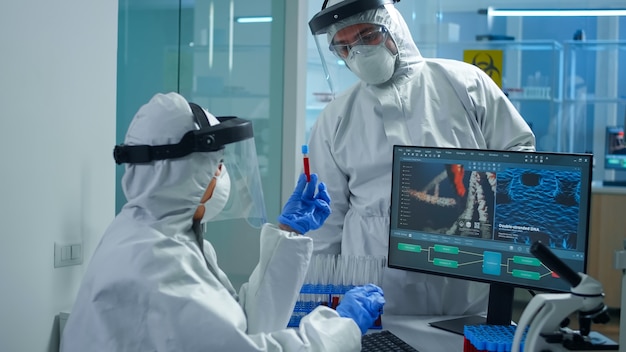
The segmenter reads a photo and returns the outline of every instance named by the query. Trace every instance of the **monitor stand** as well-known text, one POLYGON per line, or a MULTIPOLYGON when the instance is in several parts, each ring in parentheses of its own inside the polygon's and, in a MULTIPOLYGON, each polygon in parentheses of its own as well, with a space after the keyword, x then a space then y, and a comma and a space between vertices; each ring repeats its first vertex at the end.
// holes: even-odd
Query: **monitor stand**
POLYGON ((475 315, 473 316, 466 316, 454 319, 442 320, 429 323, 431 326, 448 331, 454 333, 464 335, 464 325, 479 325, 486 324, 486 318, 482 316, 475 315))
POLYGON ((512 286, 493 283, 490 286, 488 308, 488 313, 486 317, 474 315, 451 319, 437 321, 429 323, 429 325, 457 334, 464 335, 464 325, 479 325, 483 324, 496 325, 511 325, 512 321, 512 314, 514 294, 514 287, 512 286))

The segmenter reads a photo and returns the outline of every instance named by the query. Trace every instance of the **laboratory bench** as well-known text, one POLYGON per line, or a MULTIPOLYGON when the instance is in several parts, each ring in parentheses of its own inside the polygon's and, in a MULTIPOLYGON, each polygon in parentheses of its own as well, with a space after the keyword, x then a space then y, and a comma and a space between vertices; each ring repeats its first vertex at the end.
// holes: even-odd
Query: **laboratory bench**
POLYGON ((611 308, 620 308, 622 272, 614 267, 614 252, 623 249, 623 242, 626 237, 626 187, 609 187, 597 185, 592 185, 590 216, 588 252, 588 274, 602 283, 605 294, 605 304, 611 308))

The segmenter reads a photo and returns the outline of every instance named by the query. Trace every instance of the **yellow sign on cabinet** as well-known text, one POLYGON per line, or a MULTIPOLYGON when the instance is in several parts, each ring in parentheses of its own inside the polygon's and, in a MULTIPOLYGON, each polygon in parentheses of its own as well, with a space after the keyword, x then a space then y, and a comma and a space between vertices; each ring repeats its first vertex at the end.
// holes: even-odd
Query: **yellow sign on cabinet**
POLYGON ((502 88, 503 55, 502 50, 464 50, 463 60, 478 67, 490 76, 499 87, 502 88))

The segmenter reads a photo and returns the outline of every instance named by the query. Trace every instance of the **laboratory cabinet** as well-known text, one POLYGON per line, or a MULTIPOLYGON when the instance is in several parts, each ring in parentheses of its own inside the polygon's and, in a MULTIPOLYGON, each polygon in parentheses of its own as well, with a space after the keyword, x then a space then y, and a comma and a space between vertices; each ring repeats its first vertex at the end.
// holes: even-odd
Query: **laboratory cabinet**
POLYGON ((467 62, 476 65, 488 74, 498 84, 532 129, 537 138, 537 150, 546 151, 563 151, 562 135, 558 133, 562 125, 563 73, 563 64, 564 60, 563 45, 556 41, 547 40, 527 41, 503 41, 441 42, 432 44, 424 43, 418 43, 418 47, 424 57, 432 57, 453 59, 467 62))
MULTIPOLYGON (((611 127, 624 127, 626 120, 626 41, 612 40, 560 41, 496 41, 474 42, 447 42, 428 45, 418 45, 424 56, 448 58, 471 62, 482 68, 497 81, 535 133, 537 150, 574 153, 592 153, 594 157, 593 181, 626 184, 626 155, 621 159, 605 158, 607 150, 611 149, 611 127), (479 60, 472 61, 468 52, 477 57, 481 51, 488 53, 502 52, 501 65, 485 60, 486 54, 479 60), (608 160, 621 162, 621 167, 607 167, 608 160)), ((623 133, 621 139, 622 149, 626 150, 623 133)))
POLYGON ((590 222, 588 248, 588 274, 602 283, 605 294, 605 304, 611 308, 620 308, 622 272, 614 267, 614 252, 623 249, 623 244, 626 239, 626 218, 623 213, 626 208, 626 187, 594 187, 591 200, 590 222))

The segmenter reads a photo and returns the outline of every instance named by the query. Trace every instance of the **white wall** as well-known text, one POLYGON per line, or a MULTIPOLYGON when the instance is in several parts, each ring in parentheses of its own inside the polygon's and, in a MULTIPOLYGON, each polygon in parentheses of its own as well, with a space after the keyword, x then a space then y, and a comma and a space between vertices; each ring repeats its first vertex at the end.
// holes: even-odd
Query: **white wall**
POLYGON ((0 352, 57 351, 58 312, 71 309, 77 288, 90 256, 105 228, 115 215, 114 202, 115 177, 112 150, 115 140, 117 25, 118 2, 109 0, 32 0, 28 1, 3 1, 0 5, 0 158, 2 162, 0 184, 0 352), (54 268, 54 242, 63 243, 83 242, 85 257, 82 265, 54 268))

